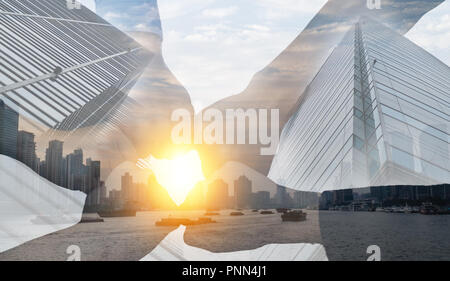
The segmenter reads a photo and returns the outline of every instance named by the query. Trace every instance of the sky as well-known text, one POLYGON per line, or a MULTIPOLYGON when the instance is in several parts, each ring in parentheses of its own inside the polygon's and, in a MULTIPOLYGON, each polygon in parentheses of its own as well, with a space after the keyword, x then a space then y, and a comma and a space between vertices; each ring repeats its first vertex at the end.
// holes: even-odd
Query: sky
MULTIPOLYGON (((325 4, 326 0, 262 0, 258 1, 250 0, 166 0, 157 2, 162 23, 163 47, 163 55, 166 63, 175 76, 188 91, 195 109, 199 110, 223 98, 240 92, 245 89, 254 74, 266 66, 297 36, 316 13, 325 4)), ((138 0, 134 1, 118 0, 97 0, 97 13, 124 31, 142 31, 161 32, 159 21, 151 19, 158 16, 155 0, 138 0)))
POLYGON ((450 0, 448 0, 424 16, 419 23, 412 28, 405 36, 429 52, 448 65, 450 65, 450 0))
POLYGON ((143 31, 156 33, 161 35, 161 30, 159 17, 156 0, 96 0, 96 12, 109 22, 113 24, 120 29, 124 31, 143 31))
POLYGON ((326 2, 326 0, 259 0, 170 0, 158 2, 164 36, 163 47, 163 56, 169 68, 190 93, 195 111, 197 111, 225 97, 239 93, 245 89, 254 74, 266 66, 291 43, 326 2))
MULTIPOLYGON (((155 2, 158 0, 97 0, 96 12, 123 31, 149 31, 163 36, 163 57, 169 68, 180 82, 189 92, 194 107, 197 111, 225 97, 239 93, 245 89, 254 74, 266 66, 291 43, 326 2, 325 0, 166 0, 155 2)), ((446 63, 450 64, 450 0, 446 2, 428 14, 408 33, 407 37, 446 63)), ((83 0, 82 2, 93 8, 93 0, 83 0)))

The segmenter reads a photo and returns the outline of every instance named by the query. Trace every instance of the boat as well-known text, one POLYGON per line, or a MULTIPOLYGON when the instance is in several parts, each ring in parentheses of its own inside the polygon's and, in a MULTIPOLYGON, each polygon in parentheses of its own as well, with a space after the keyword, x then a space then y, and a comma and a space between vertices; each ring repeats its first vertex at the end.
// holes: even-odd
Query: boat
POLYGON ((377 212, 385 212, 385 209, 381 207, 378 207, 374 210, 377 212))
POLYGON ((240 216, 244 215, 244 213, 240 212, 232 212, 231 211, 230 216, 240 216))
POLYGON ((136 210, 112 210, 110 211, 102 211, 98 212, 99 215, 104 218, 113 217, 132 217, 136 216, 136 210))
POLYGON ((100 217, 97 213, 83 213, 82 217, 80 221, 80 223, 89 223, 104 222, 104 219, 100 217))
POLYGON ((405 214, 409 214, 413 212, 413 210, 410 206, 409 207, 407 203, 405 206, 405 207, 402 208, 402 210, 405 214))
POLYGON ((297 221, 295 222, 301 221, 305 221, 306 219, 307 214, 300 210, 294 210, 292 211, 284 212, 281 216, 283 222, 288 221, 297 221))
POLYGON ((433 203, 423 203, 423 204, 420 209, 420 213, 424 215, 432 215, 437 214, 438 209, 431 204, 433 203))
POLYGON ((278 208, 275 210, 279 213, 284 213, 291 210, 292 209, 286 208, 278 208))
POLYGON ((155 222, 156 227, 157 226, 176 226, 183 225, 187 226, 204 224, 215 223, 217 222, 215 221, 210 218, 205 218, 203 217, 196 220, 193 220, 185 218, 174 218, 168 217, 170 218, 163 218, 159 221, 155 222))
POLYGON ((263 215, 274 214, 274 212, 269 210, 265 210, 263 211, 262 211, 259 213, 263 215))
POLYGON ((204 216, 217 216, 221 214, 217 212, 205 212, 204 216))
POLYGON ((253 209, 252 212, 259 212, 259 210, 257 209, 253 209))

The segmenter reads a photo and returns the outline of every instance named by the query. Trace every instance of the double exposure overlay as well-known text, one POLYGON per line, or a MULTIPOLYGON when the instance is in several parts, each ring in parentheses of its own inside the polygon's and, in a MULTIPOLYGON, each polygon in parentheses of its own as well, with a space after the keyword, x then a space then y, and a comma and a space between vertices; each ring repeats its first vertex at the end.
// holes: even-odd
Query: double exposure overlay
MULTIPOLYGON (((190 278, 272 277, 274 261, 371 261, 450 260, 450 245, 450 11, 450 0, 46 0, 0 0, 0 261, 182 261, 166 272, 190 278), (192 261, 221 261, 230 268, 193 268, 192 261), (233 262, 254 261, 256 268, 234 267, 233 262)), ((279 263, 277 267, 297 269, 295 263, 279 263)))

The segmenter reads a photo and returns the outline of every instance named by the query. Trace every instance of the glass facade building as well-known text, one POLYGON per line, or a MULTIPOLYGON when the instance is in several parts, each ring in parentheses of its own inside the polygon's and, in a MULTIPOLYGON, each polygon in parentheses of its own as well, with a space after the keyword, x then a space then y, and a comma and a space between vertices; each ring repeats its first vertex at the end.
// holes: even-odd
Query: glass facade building
POLYGON ((300 99, 296 110, 283 130, 278 151, 272 163, 269 177, 277 183, 294 189, 321 192, 327 190, 386 185, 424 185, 450 182, 450 71, 449 67, 415 44, 396 32, 370 18, 361 18, 345 36, 341 43, 335 48, 300 99))
POLYGON ((8 156, 12 158, 16 158, 17 150, 18 128, 18 114, 7 106, 1 99, 0 101, 0 154, 8 156))
POLYGON ((125 99, 129 90, 134 84, 153 55, 131 38, 83 6, 69 9, 65 0, 20 1, 16 0, 5 0, 0 2, 0 99, 24 117, 36 121, 44 128, 50 128, 65 131, 71 131, 81 127, 96 125, 109 115, 114 113, 125 99))

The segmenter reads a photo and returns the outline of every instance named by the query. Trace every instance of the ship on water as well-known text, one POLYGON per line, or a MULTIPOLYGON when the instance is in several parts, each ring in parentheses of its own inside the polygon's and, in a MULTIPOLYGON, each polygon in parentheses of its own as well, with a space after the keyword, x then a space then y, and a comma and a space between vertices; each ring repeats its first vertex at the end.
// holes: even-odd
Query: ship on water
POLYGON ((296 222, 301 221, 305 221, 307 216, 307 213, 306 213, 301 210, 291 210, 293 211, 288 211, 284 212, 281 216, 283 222, 288 221, 294 221, 296 222))

